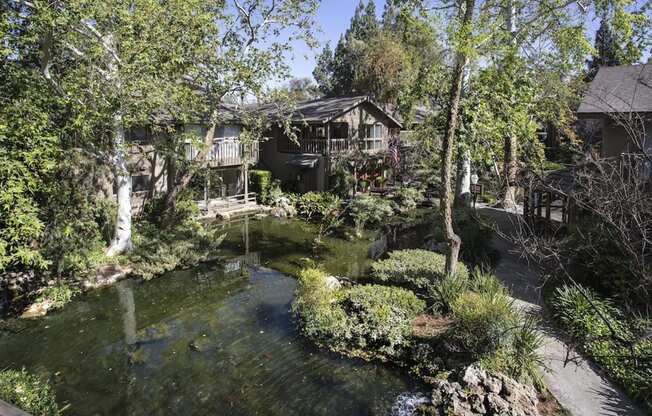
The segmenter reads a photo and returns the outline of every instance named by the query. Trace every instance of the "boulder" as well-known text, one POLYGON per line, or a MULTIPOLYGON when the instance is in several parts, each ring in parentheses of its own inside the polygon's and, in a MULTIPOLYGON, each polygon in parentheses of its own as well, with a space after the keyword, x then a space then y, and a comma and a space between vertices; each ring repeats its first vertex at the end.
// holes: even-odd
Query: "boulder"
POLYGON ((432 414, 450 414, 466 416, 481 415, 512 416, 540 416, 537 407, 538 400, 536 391, 533 387, 521 384, 506 376, 499 374, 490 374, 477 366, 473 365, 466 368, 450 380, 435 379, 431 381, 432 387, 430 410, 432 414))

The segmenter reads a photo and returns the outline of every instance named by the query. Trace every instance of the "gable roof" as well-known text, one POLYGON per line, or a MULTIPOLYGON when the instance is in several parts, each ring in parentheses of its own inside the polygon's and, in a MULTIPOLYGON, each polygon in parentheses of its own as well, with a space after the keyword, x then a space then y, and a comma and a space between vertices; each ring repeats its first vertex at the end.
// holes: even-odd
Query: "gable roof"
MULTIPOLYGON (((382 108, 376 104, 367 96, 359 95, 361 96, 350 96, 323 98, 305 101, 297 103, 290 115, 290 119, 297 122, 320 123, 327 123, 356 107, 362 104, 367 103, 372 106, 386 117, 396 127, 400 128, 402 125, 399 121, 382 108)), ((271 117, 279 117, 282 112, 273 104, 267 104, 258 107, 257 110, 265 112, 271 117)))
POLYGON ((652 112, 652 64, 623 66, 601 67, 591 84, 577 111, 580 115, 630 112, 641 113, 652 112))

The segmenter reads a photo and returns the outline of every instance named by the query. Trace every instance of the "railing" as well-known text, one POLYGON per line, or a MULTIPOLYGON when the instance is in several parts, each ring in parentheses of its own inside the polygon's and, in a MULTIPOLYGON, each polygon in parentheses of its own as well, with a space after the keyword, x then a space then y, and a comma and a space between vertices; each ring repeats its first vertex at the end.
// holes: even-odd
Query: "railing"
MULTIPOLYGON (((242 164, 246 161, 250 163, 254 163, 258 161, 259 155, 259 151, 257 143, 244 144, 237 138, 221 138, 215 140, 208 152, 206 159, 210 167, 237 166, 242 164)), ((187 160, 194 160, 199 152, 197 148, 190 143, 186 143, 185 147, 186 153, 187 160)))
POLYGON ((372 139, 354 140, 346 138, 333 138, 329 140, 325 138, 300 138, 298 143, 289 141, 286 151, 293 153, 327 154, 328 153, 335 154, 349 151, 355 148, 358 144, 361 150, 366 151, 376 151, 386 149, 387 147, 386 141, 380 138, 376 139, 372 139))
POLYGON ((198 206, 202 211, 223 212, 229 211, 244 207, 249 204, 256 202, 256 193, 252 192, 240 194, 218 198, 213 198, 206 200, 197 201, 198 206))

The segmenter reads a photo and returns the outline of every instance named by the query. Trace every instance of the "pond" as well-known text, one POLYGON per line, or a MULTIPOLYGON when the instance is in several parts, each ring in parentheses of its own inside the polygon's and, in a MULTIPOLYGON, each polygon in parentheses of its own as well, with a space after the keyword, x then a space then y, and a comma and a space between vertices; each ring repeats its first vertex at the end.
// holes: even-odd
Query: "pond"
MULTIPOLYGON (((219 253, 220 260, 188 270, 169 273, 149 282, 124 281, 112 287, 94 291, 74 301, 62 310, 34 321, 20 321, 14 333, 0 332, 0 368, 25 369, 52 379, 60 402, 70 404, 67 415, 374 415, 404 414, 396 408, 409 405, 409 400, 396 401, 400 394, 420 389, 401 370, 382 364, 349 359, 317 349, 299 335, 290 308, 296 281, 291 276, 312 254, 311 245, 315 230, 313 226, 300 221, 269 219, 248 220, 225 227, 227 236, 219 253)), ((411 231, 377 235, 377 240, 350 240, 327 238, 317 260, 332 274, 361 277, 369 266, 369 256, 377 256, 393 244, 406 245, 416 244, 419 227, 411 231)))

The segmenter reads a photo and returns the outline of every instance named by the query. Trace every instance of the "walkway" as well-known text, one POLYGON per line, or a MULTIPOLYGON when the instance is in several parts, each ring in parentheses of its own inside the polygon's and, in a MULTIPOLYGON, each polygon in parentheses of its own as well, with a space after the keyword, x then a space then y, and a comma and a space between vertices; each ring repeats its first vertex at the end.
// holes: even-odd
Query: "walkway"
MULTIPOLYGON (((567 349, 554 327, 548 322, 544 322, 541 329, 544 336, 544 343, 541 352, 550 371, 544 372, 543 377, 549 389, 562 405, 574 416, 643 416, 647 414, 635 404, 616 386, 602 375, 598 368, 573 351, 567 356, 567 349)), ((536 272, 514 252, 514 246, 511 242, 499 237, 495 237, 494 246, 500 253, 501 257, 495 272, 497 276, 509 287, 519 306, 526 310, 542 314, 542 303, 540 283, 536 272)), ((504 210, 478 205, 478 211, 492 218, 503 233, 510 234, 517 223, 517 216, 504 210)))

